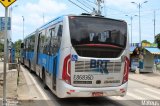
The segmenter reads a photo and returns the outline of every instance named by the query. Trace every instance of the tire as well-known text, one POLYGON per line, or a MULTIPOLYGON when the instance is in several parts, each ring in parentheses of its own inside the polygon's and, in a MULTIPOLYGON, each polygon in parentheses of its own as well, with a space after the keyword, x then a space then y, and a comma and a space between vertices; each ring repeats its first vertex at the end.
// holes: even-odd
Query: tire
POLYGON ((48 86, 46 85, 45 76, 45 71, 43 67, 42 72, 42 78, 43 86, 45 90, 48 90, 48 86))
POLYGON ((29 60, 29 72, 32 73, 31 64, 29 60))

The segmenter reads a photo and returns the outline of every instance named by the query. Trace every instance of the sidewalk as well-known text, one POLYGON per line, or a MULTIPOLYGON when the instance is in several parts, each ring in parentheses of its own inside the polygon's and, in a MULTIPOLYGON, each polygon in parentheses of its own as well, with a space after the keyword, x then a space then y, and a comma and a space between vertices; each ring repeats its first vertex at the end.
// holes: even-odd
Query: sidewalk
MULTIPOLYGON (((7 74, 6 77, 6 93, 7 103, 17 101, 17 69, 8 70, 8 63, 6 69, 7 73, 5 74, 7 74)), ((2 102, 3 94, 3 63, 4 62, 0 61, 0 106, 1 106, 2 102)))
POLYGON ((160 73, 156 72, 152 73, 143 73, 137 74, 133 72, 130 72, 129 75, 129 79, 132 80, 145 84, 156 88, 160 89, 160 73))

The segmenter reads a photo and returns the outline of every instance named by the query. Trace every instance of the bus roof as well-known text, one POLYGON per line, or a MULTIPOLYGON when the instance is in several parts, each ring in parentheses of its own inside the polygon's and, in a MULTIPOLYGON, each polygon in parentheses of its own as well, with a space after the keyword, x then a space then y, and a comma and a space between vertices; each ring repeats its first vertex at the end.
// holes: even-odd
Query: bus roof
POLYGON ((84 17, 97 18, 101 18, 109 20, 118 21, 123 22, 127 22, 125 20, 117 19, 109 18, 99 15, 86 14, 81 13, 83 14, 79 15, 67 15, 69 16, 73 16, 77 17, 75 16, 80 17, 84 17))
POLYGON ((56 23, 60 21, 62 21, 64 16, 59 16, 61 17, 58 17, 54 19, 53 19, 47 23, 43 25, 39 28, 37 29, 41 30, 51 25, 52 24, 56 23))

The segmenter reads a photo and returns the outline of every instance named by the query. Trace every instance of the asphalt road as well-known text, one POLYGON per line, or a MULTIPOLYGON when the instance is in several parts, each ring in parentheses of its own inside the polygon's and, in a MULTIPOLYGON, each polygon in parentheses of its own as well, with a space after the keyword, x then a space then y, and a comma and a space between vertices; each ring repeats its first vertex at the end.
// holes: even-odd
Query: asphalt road
POLYGON ((28 86, 28 93, 27 93, 30 99, 31 100, 26 100, 20 101, 19 105, 24 106, 125 106, 132 106, 147 105, 147 103, 154 103, 155 105, 156 106, 160 106, 160 89, 155 88, 130 80, 129 81, 127 95, 124 97, 105 97, 87 98, 74 98, 60 99, 55 96, 50 90, 46 90, 44 89, 40 79, 34 74, 32 74, 26 69, 22 67, 22 72, 23 70, 28 86), (159 101, 156 101, 157 100, 159 101))

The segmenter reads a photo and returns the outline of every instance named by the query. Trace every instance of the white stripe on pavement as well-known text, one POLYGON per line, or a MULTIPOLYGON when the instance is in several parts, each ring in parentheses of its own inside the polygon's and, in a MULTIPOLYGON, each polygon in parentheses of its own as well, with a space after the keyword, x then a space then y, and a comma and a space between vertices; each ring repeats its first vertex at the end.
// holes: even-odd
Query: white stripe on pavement
POLYGON ((132 97, 136 100, 147 100, 144 98, 139 96, 132 93, 127 92, 127 95, 132 97))
POLYGON ((135 90, 136 92, 146 95, 149 97, 156 99, 158 99, 159 101, 160 97, 155 96, 146 92, 136 89, 135 90))
POLYGON ((157 91, 150 88, 143 88, 146 90, 152 92, 156 94, 159 94, 160 96, 160 91, 157 91))

